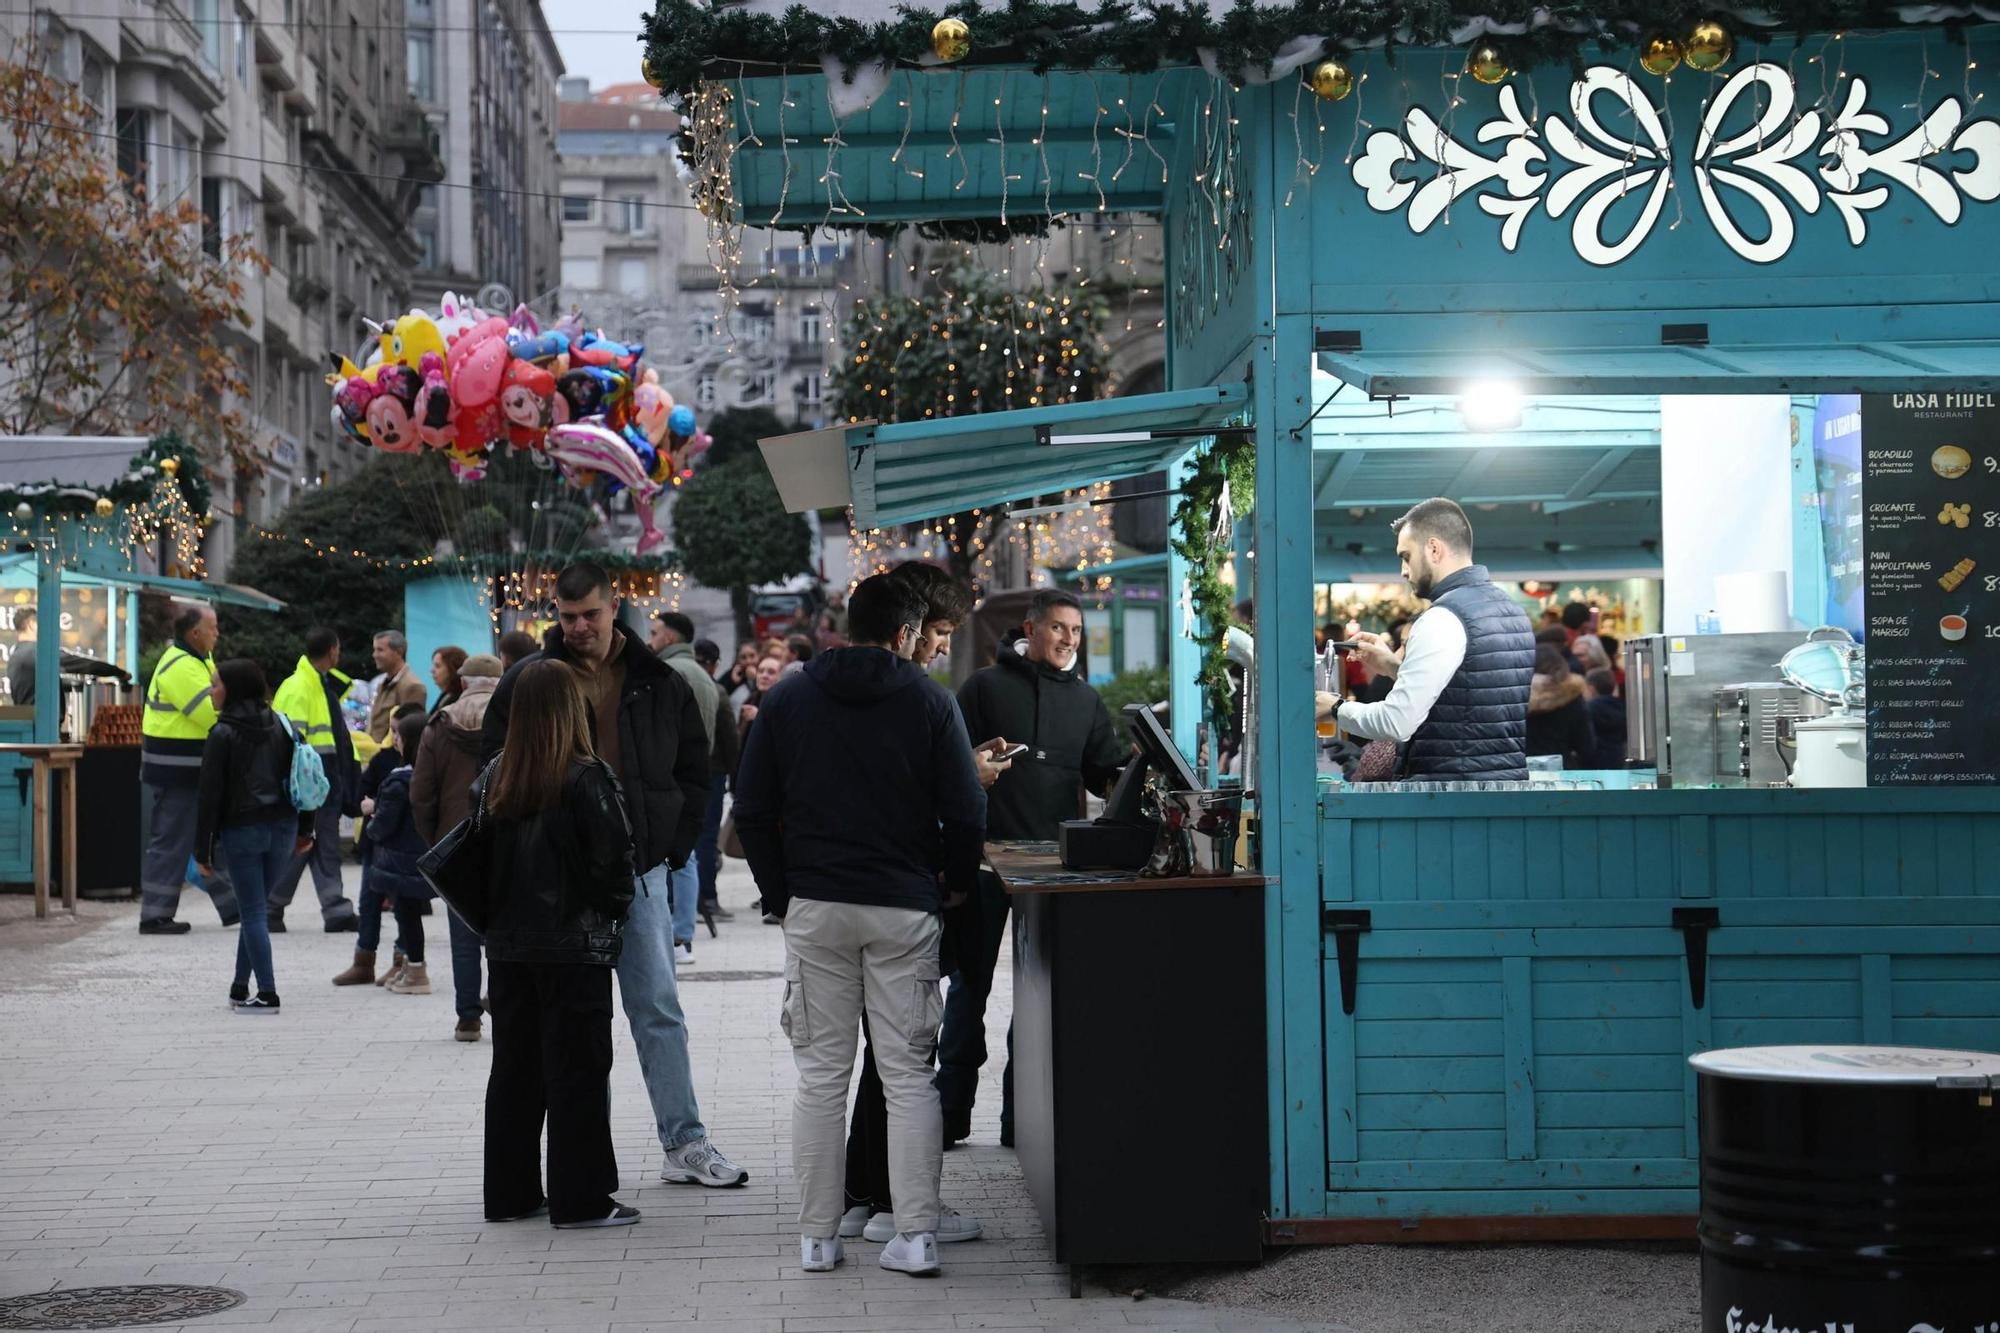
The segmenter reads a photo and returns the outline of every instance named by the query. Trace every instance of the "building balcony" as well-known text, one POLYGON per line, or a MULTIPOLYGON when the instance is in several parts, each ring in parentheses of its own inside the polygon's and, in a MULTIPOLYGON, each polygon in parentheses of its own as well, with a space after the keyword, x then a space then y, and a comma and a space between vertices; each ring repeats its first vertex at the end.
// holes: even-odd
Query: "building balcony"
POLYGON ((683 263, 676 265, 676 281, 683 291, 717 290, 720 284, 720 275, 713 265, 706 263, 683 263))
POLYGON ((260 168, 262 201, 269 214, 282 224, 290 225, 299 221, 304 208, 304 188, 301 172, 290 162, 288 145, 281 128, 265 121, 262 126, 262 146, 260 168))
POLYGON ((275 349, 302 357, 306 355, 305 319, 299 306, 291 297, 288 284, 275 274, 264 283, 264 319, 266 343, 275 349))
POLYGON ((401 159, 400 172, 406 185, 430 184, 443 181, 446 169, 442 156, 441 136, 438 129, 413 102, 407 102, 385 115, 382 130, 382 145, 385 151, 401 159))
POLYGON ((281 7, 277 0, 264 0, 260 7, 261 12, 254 28, 254 52, 260 79, 266 86, 281 95, 298 91, 302 62, 294 33, 284 24, 281 7))
POLYGON ((302 310, 309 310, 325 300, 331 291, 324 280, 310 273, 295 273, 290 276, 287 286, 287 297, 302 310))

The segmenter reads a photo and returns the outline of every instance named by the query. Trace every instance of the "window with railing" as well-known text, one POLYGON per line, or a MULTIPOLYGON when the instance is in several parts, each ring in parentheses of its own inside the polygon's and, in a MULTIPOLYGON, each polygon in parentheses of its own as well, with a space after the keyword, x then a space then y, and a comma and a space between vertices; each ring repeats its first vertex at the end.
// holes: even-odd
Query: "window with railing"
POLYGON ((136 193, 148 191, 150 184, 152 115, 150 111, 137 108, 121 108, 117 114, 115 128, 117 147, 117 168, 128 189, 136 193))
POLYGON ((406 35, 406 55, 408 67, 408 81, 411 95, 421 102, 430 103, 436 101, 436 83, 434 63, 435 33, 431 29, 410 28, 406 35))
POLYGON ((753 375, 746 381, 741 401, 747 404, 773 402, 775 395, 775 376, 769 372, 761 372, 753 375))

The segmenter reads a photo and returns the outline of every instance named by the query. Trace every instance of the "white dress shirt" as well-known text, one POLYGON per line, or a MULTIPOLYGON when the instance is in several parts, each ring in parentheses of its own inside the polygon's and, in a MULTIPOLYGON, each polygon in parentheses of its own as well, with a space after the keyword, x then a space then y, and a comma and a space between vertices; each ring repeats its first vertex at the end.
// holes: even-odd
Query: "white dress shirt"
POLYGON ((1340 729, 1363 739, 1405 742, 1416 733, 1463 662, 1468 642, 1463 622, 1446 608, 1434 606, 1418 617, 1409 629, 1405 654, 1389 696, 1377 703, 1342 703, 1336 715, 1340 729))

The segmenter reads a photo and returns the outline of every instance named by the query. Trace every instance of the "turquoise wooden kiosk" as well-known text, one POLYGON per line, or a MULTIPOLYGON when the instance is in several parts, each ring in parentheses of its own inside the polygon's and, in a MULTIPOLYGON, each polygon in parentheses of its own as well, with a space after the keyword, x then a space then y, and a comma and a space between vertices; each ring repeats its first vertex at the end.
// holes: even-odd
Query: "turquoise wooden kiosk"
MULTIPOLYGON (((860 422, 766 444, 766 456, 791 507, 851 503, 866 526, 904 521, 1174 465, 1202 431, 1248 422, 1258 457, 1249 587, 1257 605, 1259 870, 1266 876, 1270 1241, 1687 1235, 1696 1205, 1693 1051, 1739 1043, 1866 1041, 2000 1049, 2000 790, 1982 781, 1831 790, 1719 789, 1360 793, 1316 782, 1309 604, 1317 564, 1333 570, 1348 542, 1387 541, 1386 513, 1346 536, 1318 497, 1398 493, 1397 451, 1461 450, 1449 467, 1428 456, 1423 494, 1464 492, 1513 470, 1521 501, 1633 506, 1570 559, 1633 563, 1661 486, 1659 400, 1679 395, 1992 394, 2000 389, 2000 25, 1991 9, 1946 5, 1872 31, 1815 32, 1795 5, 1718 12, 1733 46, 1719 67, 1658 78, 1638 63, 1647 15, 1618 2, 1549 15, 1509 3, 1442 16, 1433 8, 1250 5, 1157 15, 958 4, 972 47, 954 64, 930 54, 933 13, 857 3, 826 19, 767 0, 718 7, 663 0, 646 48, 654 78, 688 97, 703 187, 733 223, 952 225, 1148 213, 1168 236, 1169 389, 1135 398, 900 425, 860 422), (1554 428, 1531 441, 1389 414, 1499 381, 1554 428), (1639 405, 1628 421, 1606 420, 1606 401, 1639 405)), ((1194 652, 1174 616, 1175 719, 1190 753, 1194 652)), ((1972 533, 1966 554, 2000 569, 1991 534, 1972 533)), ((1980 587, 1973 619, 2000 620, 2000 600, 1980 587)), ((1704 66, 1717 44, 1686 35, 1704 66)), ((1672 586, 1673 552, 1651 560, 1672 586)))

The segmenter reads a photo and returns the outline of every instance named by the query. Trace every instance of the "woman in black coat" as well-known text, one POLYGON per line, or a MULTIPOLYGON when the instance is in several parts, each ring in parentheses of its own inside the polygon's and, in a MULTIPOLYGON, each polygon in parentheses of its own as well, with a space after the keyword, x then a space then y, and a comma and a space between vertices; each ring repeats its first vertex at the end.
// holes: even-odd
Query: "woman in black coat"
POLYGON ((1550 642, 1538 644, 1527 719, 1527 755, 1562 755, 1565 769, 1576 770, 1593 768, 1597 744, 1585 697, 1584 682, 1570 670, 1561 650, 1550 642))
POLYGON ((619 1180, 609 1121, 609 1078, 612 1059, 612 976, 633 894, 633 837, 615 776, 593 753, 588 711, 574 673, 564 662, 546 659, 521 668, 514 687, 504 749, 480 780, 477 793, 485 814, 494 877, 486 931, 494 1053, 486 1100, 485 1213, 490 1221, 510 1221, 547 1213, 554 1226, 568 1228, 630 1225, 640 1214, 611 1198, 619 1180), (540 1146, 545 1119, 549 1146, 547 1193, 541 1187, 540 1146))
POLYGON ((268 924, 268 890, 285 874, 295 856, 312 847, 313 814, 296 809, 288 789, 296 737, 270 708, 264 672, 254 660, 239 658, 222 663, 218 671, 221 711, 202 748, 194 857, 206 878, 222 856, 240 908, 240 931, 230 1003, 239 1015, 274 1014, 279 1010, 268 924), (258 989, 253 998, 247 986, 254 971, 258 989))

